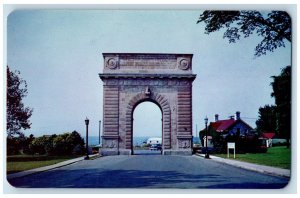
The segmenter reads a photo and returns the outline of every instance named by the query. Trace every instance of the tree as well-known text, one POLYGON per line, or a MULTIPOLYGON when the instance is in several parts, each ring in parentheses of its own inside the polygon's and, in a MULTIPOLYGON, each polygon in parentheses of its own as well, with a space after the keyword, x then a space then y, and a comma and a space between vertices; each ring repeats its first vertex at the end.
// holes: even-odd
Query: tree
POLYGON ((7 65, 7 111, 6 109, 7 115, 7 132, 8 136, 11 136, 15 134, 19 135, 23 133, 19 130, 22 128, 25 130, 30 128, 31 124, 29 120, 32 114, 32 109, 28 107, 25 107, 22 100, 27 94, 27 85, 26 81, 19 77, 20 73, 19 71, 15 71, 15 72, 10 71, 9 67, 7 65))
POLYGON ((25 154, 32 154, 31 150, 30 150, 29 146, 35 138, 33 134, 32 133, 29 137, 23 136, 25 135, 21 134, 17 137, 11 136, 7 136, 7 155, 25 154))
POLYGON ((196 24, 203 22, 206 24, 205 31, 206 34, 209 34, 213 32, 218 31, 223 28, 227 28, 222 38, 227 38, 229 41, 229 43, 234 43, 240 39, 241 35, 244 35, 244 38, 248 37, 255 32, 258 36, 262 37, 262 41, 256 46, 255 51, 255 56, 265 55, 267 51, 273 52, 277 48, 281 47, 285 47, 285 41, 291 42, 291 19, 287 12, 281 11, 273 11, 266 14, 261 13, 257 11, 204 11, 200 16, 196 24))
POLYGON ((50 155, 64 155, 79 154, 83 154, 84 152, 84 141, 83 139, 77 131, 73 131, 72 133, 65 133, 58 135, 54 134, 50 136, 51 135, 43 135, 45 136, 35 138, 31 143, 29 147, 30 151, 33 153, 45 154, 50 155))
POLYGON ((281 74, 278 76, 272 76, 273 80, 271 84, 273 91, 270 95, 275 98, 275 102, 277 111, 278 118, 277 116, 277 126, 276 130, 278 134, 287 139, 287 146, 289 147, 290 140, 291 134, 291 66, 287 66, 281 70, 281 74))
POLYGON ((66 142, 68 145, 72 154, 82 154, 84 150, 84 141, 80 134, 76 131, 72 131, 74 132, 70 133, 66 139, 66 142))
POLYGON ((265 105, 264 107, 260 107, 259 110, 259 117, 257 121, 256 122, 257 127, 257 131, 261 133, 265 131, 272 132, 276 132, 277 120, 277 115, 276 106, 272 105, 265 105))
POLYGON ((37 153, 41 155, 46 154, 47 152, 46 150, 48 145, 52 144, 51 143, 50 137, 43 135, 45 136, 35 138, 31 143, 30 142, 29 148, 32 154, 36 154, 37 153))

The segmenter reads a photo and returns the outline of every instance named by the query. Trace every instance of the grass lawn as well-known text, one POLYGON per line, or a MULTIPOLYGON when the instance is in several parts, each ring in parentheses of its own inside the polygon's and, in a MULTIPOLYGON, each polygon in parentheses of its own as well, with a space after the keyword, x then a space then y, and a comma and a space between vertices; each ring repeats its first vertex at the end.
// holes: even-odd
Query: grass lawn
POLYGON ((14 173, 18 172, 32 169, 50 165, 54 164, 71 159, 76 158, 81 156, 71 156, 73 155, 67 156, 45 156, 25 155, 15 155, 13 156, 8 156, 7 159, 7 174, 14 173))
MULTIPOLYGON (((268 149, 267 153, 256 153, 236 154, 236 155, 235 161, 236 160, 247 162, 264 165, 277 167, 281 168, 290 169, 291 165, 291 148, 287 149, 286 146, 277 146, 279 147, 274 147, 268 148, 268 149)), ((216 156, 224 158, 227 158, 227 154, 213 154, 216 156)), ((230 154, 230 159, 233 159, 233 154, 230 154)))

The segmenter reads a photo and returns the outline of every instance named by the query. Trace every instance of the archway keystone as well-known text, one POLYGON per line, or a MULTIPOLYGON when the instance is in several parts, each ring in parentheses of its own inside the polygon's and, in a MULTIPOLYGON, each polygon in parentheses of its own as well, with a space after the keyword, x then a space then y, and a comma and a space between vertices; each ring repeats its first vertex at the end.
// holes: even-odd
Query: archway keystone
POLYGON ((103 53, 104 61, 104 66, 103 73, 99 75, 103 82, 104 89, 103 100, 103 133, 102 140, 103 144, 102 155, 132 154, 133 118, 133 112, 136 106, 142 102, 147 101, 151 101, 158 105, 162 112, 162 154, 179 154, 190 155, 192 152, 192 83, 196 77, 192 72, 192 54, 150 54, 128 53, 103 53))

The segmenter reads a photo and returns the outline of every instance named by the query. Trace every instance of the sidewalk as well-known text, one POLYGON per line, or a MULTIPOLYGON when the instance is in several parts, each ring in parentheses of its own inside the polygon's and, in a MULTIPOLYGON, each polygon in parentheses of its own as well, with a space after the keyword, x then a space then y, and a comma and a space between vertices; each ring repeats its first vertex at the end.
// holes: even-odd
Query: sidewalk
MULTIPOLYGON (((7 180, 14 179, 14 178, 23 177, 32 174, 49 170, 64 166, 75 163, 79 161, 80 161, 84 160, 85 156, 81 156, 83 157, 80 157, 65 161, 51 165, 38 168, 33 169, 20 172, 9 174, 7 174, 7 180)), ((90 158, 92 158, 98 155, 99 154, 95 154, 93 155, 89 155, 90 158)), ((99 156, 100 158, 100 155, 99 156)))
MULTIPOLYGON (((273 167, 262 165, 255 164, 236 160, 227 159, 210 155, 210 160, 214 160, 214 161, 227 164, 241 168, 245 169, 262 173, 267 174, 279 176, 290 177, 291 173, 292 172, 288 169, 285 169, 273 167)), ((204 154, 195 154, 195 155, 203 157, 206 155, 204 154)))

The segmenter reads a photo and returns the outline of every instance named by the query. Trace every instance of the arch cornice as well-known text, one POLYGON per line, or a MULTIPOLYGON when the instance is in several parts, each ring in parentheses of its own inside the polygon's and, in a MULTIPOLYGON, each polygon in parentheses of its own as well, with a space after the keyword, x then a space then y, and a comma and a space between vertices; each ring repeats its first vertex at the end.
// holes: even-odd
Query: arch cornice
POLYGON ((134 79, 138 78, 145 79, 143 78, 160 79, 164 78, 167 79, 189 79, 193 81, 196 77, 196 74, 188 74, 190 73, 184 74, 142 74, 130 73, 126 74, 120 73, 102 73, 104 74, 99 74, 99 76, 102 80, 107 79, 134 79))

